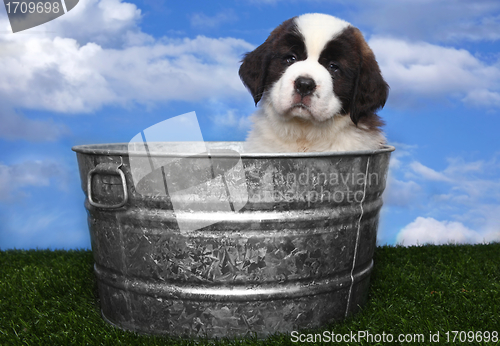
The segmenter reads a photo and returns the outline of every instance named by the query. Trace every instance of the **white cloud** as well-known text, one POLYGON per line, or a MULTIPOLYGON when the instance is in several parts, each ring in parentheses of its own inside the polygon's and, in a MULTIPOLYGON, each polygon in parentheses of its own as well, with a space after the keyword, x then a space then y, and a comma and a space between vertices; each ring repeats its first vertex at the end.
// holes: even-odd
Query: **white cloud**
MULTIPOLYGON (((461 40, 478 41, 496 41, 500 39, 500 15, 492 15, 488 13, 474 16, 476 17, 466 19, 457 23, 452 30, 447 30, 437 37, 444 40, 457 41, 461 40)), ((498 2, 496 2, 494 10, 498 11, 498 2)))
POLYGON ((218 26, 223 23, 228 22, 232 22, 237 21, 237 15, 233 10, 229 9, 224 11, 220 12, 213 16, 209 16, 203 13, 196 13, 191 16, 190 21, 192 26, 204 28, 213 28, 218 26))
MULTIPOLYGON (((80 45, 84 45, 89 42, 96 43, 100 45, 111 45, 116 46, 122 44, 127 33, 130 32, 140 32, 138 25, 141 18, 141 11, 134 4, 123 2, 119 0, 88 0, 84 1, 80 1, 71 11, 56 19, 46 23, 41 26, 25 31, 20 34, 2 35, 1 39, 6 41, 19 42, 35 39, 42 39, 46 38, 53 39, 56 37, 70 37, 78 41, 80 45)), ((4 28, 7 32, 11 30, 6 14, 3 11, 0 15, 0 27, 4 28)))
MULTIPOLYGON (((463 158, 452 158, 448 159, 448 166, 441 172, 436 171, 416 161, 411 162, 408 166, 417 177, 426 181, 444 182, 448 184, 450 194, 438 195, 438 199, 450 199, 459 200, 470 203, 478 203, 483 199, 490 198, 500 200, 500 182, 498 179, 500 172, 500 164, 495 156, 487 161, 482 160, 470 162, 466 162, 463 158)), ((414 175, 407 175, 414 177, 414 175)))
POLYGON ((447 165, 443 170, 437 171, 414 160, 410 150, 408 155, 404 155, 399 158, 398 165, 391 167, 388 183, 387 190, 384 194, 384 200, 388 206, 405 207, 408 212, 417 212, 421 215, 401 230, 397 236, 397 242, 406 245, 411 245, 428 243, 445 244, 449 242, 474 243, 500 241, 500 179, 500 152, 487 160, 466 160, 462 157, 448 158, 447 165), (409 180, 399 180, 394 177, 404 176, 409 180))
MULTIPOLYGON (((20 33, 0 35, 0 68, 2 75, 0 82, 0 137, 9 140, 24 139, 32 141, 53 141, 69 133, 67 127, 51 119, 35 120, 22 115, 22 109, 46 110, 64 112, 88 112, 116 99, 115 92, 109 86, 99 71, 95 71, 88 61, 104 45, 117 46, 136 42, 147 42, 148 37, 141 33, 137 26, 141 14, 135 5, 114 0, 90 0, 79 2, 77 6, 65 15, 43 25, 20 33), (73 38, 63 38, 69 35, 73 38)), ((6 13, 0 11, 0 26, 6 33, 11 30, 6 13)))
POLYGON ((390 169, 397 169, 401 168, 402 162, 403 159, 412 155, 413 151, 419 147, 416 145, 411 145, 404 143, 392 142, 388 143, 398 149, 397 150, 391 153, 390 165, 390 169))
POLYGON ((208 109, 210 119, 214 127, 221 128, 232 128, 238 131, 246 132, 250 129, 251 123, 249 115, 254 111, 253 104, 247 109, 235 108, 220 100, 215 98, 211 98, 206 105, 208 109))
POLYGON ((406 246, 430 244, 434 244, 439 245, 453 243, 470 243, 470 244, 494 241, 500 241, 500 234, 488 233, 484 234, 470 229, 459 222, 451 221, 439 221, 433 218, 417 217, 414 221, 402 229, 397 236, 397 243, 406 246))
MULTIPOLYGON (((323 3, 327 6, 325 11, 346 7, 346 19, 356 26, 363 26, 371 28, 377 34, 404 37, 411 40, 416 40, 448 42, 455 42, 460 40, 479 41, 494 41, 500 39, 500 3, 496 0, 478 0, 474 1, 466 0, 407 0, 403 2, 399 0, 359 0, 354 2, 350 0, 308 0, 312 4, 323 3)), ((273 5, 284 0, 250 0, 255 3, 273 5)))
POLYGON ((21 197, 26 195, 21 188, 28 187, 35 187, 48 186, 52 180, 57 178, 59 188, 64 187, 68 179, 68 173, 66 168, 61 164, 51 161, 26 161, 21 163, 10 165, 5 165, 0 162, 0 201, 7 201, 21 197))
POLYGON ((446 175, 442 173, 440 173, 416 161, 412 161, 409 165, 411 169, 425 179, 435 181, 440 181, 451 182, 452 180, 446 175))
POLYGON ((497 103, 500 89, 500 67, 496 65, 489 65, 475 57, 466 50, 439 46, 424 42, 411 42, 395 38, 374 36, 368 42, 374 51, 384 76, 391 88, 391 100, 401 104, 408 99, 422 96, 436 99, 451 95, 468 103, 476 105, 493 106, 497 103))
POLYGON ((38 120, 34 120, 27 118, 20 114, 14 112, 3 104, 0 107, 0 137, 9 140, 25 139, 36 142, 45 141, 55 141, 61 137, 69 134, 70 130, 64 125, 56 122, 50 119, 44 121, 38 120))
POLYGON ((470 92, 463 99, 464 102, 467 103, 480 106, 483 105, 494 107, 500 107, 500 92, 495 92, 484 89, 478 89, 470 92))
POLYGON ((236 128, 239 130, 247 130, 250 128, 251 122, 248 117, 244 116, 238 116, 236 110, 230 108, 226 113, 222 114, 218 114, 211 117, 212 121, 213 121, 215 126, 219 126, 232 127, 236 128))
POLYGON ((238 77, 239 60, 242 53, 251 49, 251 45, 242 40, 230 38, 214 39, 201 36, 192 39, 177 40, 167 39, 153 45, 128 47, 119 50, 103 48, 93 42, 80 47, 74 39, 61 38, 28 40, 15 49, 16 53, 0 60, 0 68, 3 72, 3 77, 0 83, 0 97, 10 99, 13 106, 69 113, 94 111, 104 105, 115 104, 125 106, 131 102, 146 103, 174 100, 197 101, 210 97, 232 97, 246 95, 246 91, 238 77))
POLYGON ((486 169, 494 169, 497 164, 497 160, 496 157, 491 158, 490 161, 486 162, 483 160, 474 161, 470 162, 465 161, 463 158, 459 157, 453 158, 447 158, 448 165, 443 172, 448 175, 453 175, 469 173, 484 173, 486 169))
MULTIPOLYGON (((361 0, 356 3, 356 17, 352 19, 354 25, 369 25, 377 34, 390 35, 396 35, 413 40, 452 42, 460 40, 481 41, 492 41, 500 39, 500 3, 495 0, 480 0, 476 1, 462 0, 408 0, 403 3, 398 0, 386 0, 382 2, 373 0, 361 0)), ((352 6, 350 1, 342 0, 341 2, 352 6)))
MULTIPOLYGON (((58 19, 45 24, 43 29, 27 35, 0 35, 0 68, 2 75, 0 82, 0 100, 3 106, 0 118, 9 124, 0 131, 1 138, 50 139, 57 138, 65 133, 65 129, 50 121, 46 122, 27 119, 18 114, 12 118, 9 114, 15 114, 14 110, 32 109, 66 113, 89 113, 108 105, 127 107, 137 103, 147 107, 158 103, 177 100, 198 102, 208 98, 233 99, 248 95, 238 76, 239 62, 243 53, 252 50, 253 46, 243 40, 232 38, 220 38, 216 39, 200 36, 195 38, 173 39, 166 37, 156 39, 142 32, 137 25, 142 15, 135 5, 117 0, 90 0, 78 4, 74 9, 58 19), (36 124, 47 130, 34 138, 32 129, 36 124), (19 126, 22 121, 26 121, 26 127, 19 126)), ((9 27, 6 16, 0 14, 0 26, 9 27)))
POLYGON ((422 193, 422 189, 420 185, 413 181, 402 181, 394 178, 392 174, 389 174, 387 182, 386 188, 383 195, 384 204, 388 205, 397 206, 406 206, 410 205, 415 202, 422 193))

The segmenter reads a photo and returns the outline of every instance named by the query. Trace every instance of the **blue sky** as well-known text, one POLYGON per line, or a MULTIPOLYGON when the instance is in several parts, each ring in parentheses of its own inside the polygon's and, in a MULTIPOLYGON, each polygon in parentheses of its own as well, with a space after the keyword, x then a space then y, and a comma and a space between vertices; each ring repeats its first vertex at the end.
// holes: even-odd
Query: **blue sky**
POLYGON ((53 21, 16 34, 11 33, 6 11, 0 10, 0 182, 0 248, 91 248, 75 155, 70 149, 73 145, 98 143, 127 142, 142 130, 168 118, 196 110, 205 140, 243 140, 249 128, 248 116, 255 111, 252 99, 240 81, 237 73, 242 55, 262 43, 273 28, 290 17, 310 12, 321 12, 337 16, 360 28, 374 51, 384 76, 391 88, 388 102, 380 114, 387 123, 385 129, 389 142, 395 146, 378 236, 379 244, 397 244, 500 241, 500 1, 435 0, 327 1, 316 0, 192 1, 187 2, 152 0, 131 1, 109 0, 82 0, 73 10, 53 21))

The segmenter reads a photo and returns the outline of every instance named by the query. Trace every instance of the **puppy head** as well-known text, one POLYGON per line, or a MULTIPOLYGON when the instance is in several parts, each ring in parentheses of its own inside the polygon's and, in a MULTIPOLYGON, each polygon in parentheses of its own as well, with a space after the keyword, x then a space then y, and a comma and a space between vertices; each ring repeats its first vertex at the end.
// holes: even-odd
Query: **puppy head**
POLYGON ((266 101, 265 107, 271 107, 273 113, 285 120, 298 117, 312 122, 320 123, 337 115, 350 115, 352 121, 356 124, 363 118, 372 114, 384 105, 388 95, 388 86, 383 79, 379 68, 372 51, 368 46, 360 31, 343 20, 324 14, 307 14, 289 19, 273 30, 265 42, 244 57, 239 73, 242 80, 251 93, 256 104, 264 97, 266 101))

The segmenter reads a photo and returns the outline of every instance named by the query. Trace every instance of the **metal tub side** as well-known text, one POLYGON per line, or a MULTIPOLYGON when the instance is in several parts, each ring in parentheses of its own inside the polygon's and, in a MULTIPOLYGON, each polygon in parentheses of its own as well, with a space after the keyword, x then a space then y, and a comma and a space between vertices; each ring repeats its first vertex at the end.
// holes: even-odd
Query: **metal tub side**
MULTIPOLYGON (((247 194, 244 201, 233 196, 232 203, 245 204, 239 211, 198 211, 192 205, 217 203, 222 197, 209 192, 227 190, 236 178, 226 174, 223 187, 221 180, 176 194, 160 193, 153 188, 139 194, 133 181, 129 153, 123 144, 75 147, 84 191, 100 298, 103 317, 109 322, 121 328, 150 334, 164 334, 187 337, 237 337, 251 334, 262 338, 277 332, 287 332, 318 327, 355 313, 366 302, 375 246, 379 215, 392 146, 372 152, 284 154, 240 154, 247 194), (184 200, 195 201, 183 210, 179 208, 184 200), (179 219, 191 226, 187 231, 179 227, 179 219)), ((235 158, 221 155, 211 161, 216 170, 235 158)), ((196 169, 198 158, 194 156, 181 167, 189 176, 189 170, 196 169)), ((161 174, 152 172, 148 179, 166 179, 170 172, 164 170, 161 174)), ((239 143, 210 142, 212 148, 227 146, 238 147, 239 143)))

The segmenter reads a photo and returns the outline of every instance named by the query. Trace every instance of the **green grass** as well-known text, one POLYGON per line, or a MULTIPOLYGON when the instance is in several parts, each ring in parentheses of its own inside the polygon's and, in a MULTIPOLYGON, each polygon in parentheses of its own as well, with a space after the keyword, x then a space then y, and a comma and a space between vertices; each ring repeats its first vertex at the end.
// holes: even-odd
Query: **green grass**
MULTIPOLYGON (((373 335, 391 333, 396 339, 399 334, 424 334, 426 342, 421 343, 415 342, 406 344, 429 344, 429 333, 440 333, 440 344, 445 344, 446 332, 459 331, 500 332, 500 243, 486 245, 462 246, 386 247, 377 248, 375 256, 375 269, 372 276, 369 302, 361 312, 348 320, 305 333, 322 333, 326 331, 338 334, 348 334, 366 331, 373 335)), ((139 335, 114 328, 103 321, 100 316, 92 267, 93 259, 90 251, 30 251, 10 250, 0 252, 0 345, 185 345, 204 344, 206 340, 185 340, 139 335)), ((249 339, 237 341, 231 340, 220 340, 212 343, 219 345, 298 345, 291 341, 290 335, 275 335, 263 341, 249 339)), ((374 345, 378 343, 357 340, 357 344, 374 345)), ((463 345, 482 344, 477 342, 456 342, 463 345)), ((483 343, 489 345, 500 344, 500 342, 483 343)))

